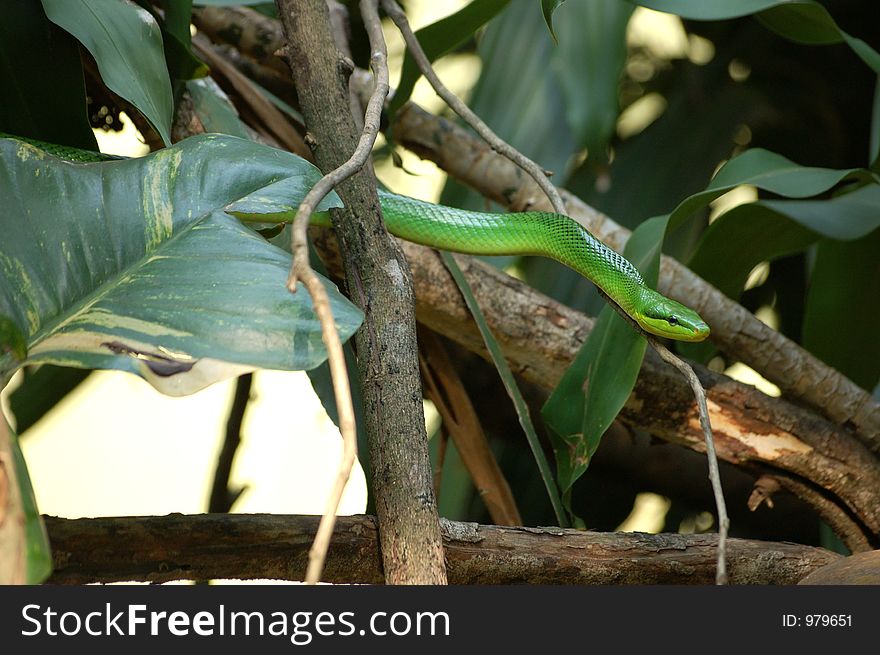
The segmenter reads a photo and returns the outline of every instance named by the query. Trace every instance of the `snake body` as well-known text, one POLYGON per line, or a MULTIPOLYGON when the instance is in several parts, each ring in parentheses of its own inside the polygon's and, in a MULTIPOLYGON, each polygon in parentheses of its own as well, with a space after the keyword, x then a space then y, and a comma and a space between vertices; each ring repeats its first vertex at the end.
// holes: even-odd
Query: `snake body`
MULTIPOLYGON (((629 261, 597 239, 578 222, 565 215, 535 211, 508 213, 475 212, 430 203, 380 190, 380 201, 386 226, 393 235, 409 241, 445 250, 478 255, 541 255, 557 260, 592 281, 645 331, 663 337, 684 341, 701 341, 709 335, 709 327, 694 310, 661 294, 647 286, 638 271, 629 261)), ((118 158, 109 155, 0 133, 0 137, 16 138, 36 146, 54 156, 71 161, 92 162, 118 158)), ((321 213, 312 216, 311 223, 330 226, 329 215, 321 213)))

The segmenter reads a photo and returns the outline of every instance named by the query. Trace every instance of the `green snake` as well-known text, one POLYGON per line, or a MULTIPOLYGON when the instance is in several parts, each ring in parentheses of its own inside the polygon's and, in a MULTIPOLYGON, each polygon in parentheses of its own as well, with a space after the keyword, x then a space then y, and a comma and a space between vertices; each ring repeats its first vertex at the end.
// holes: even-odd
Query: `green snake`
MULTIPOLYGON (((565 215, 539 211, 508 213, 477 212, 437 205, 380 190, 379 197, 386 226, 391 233, 405 240, 440 249, 476 255, 541 255, 557 260, 590 280, 645 331, 658 336, 692 342, 705 340, 710 328, 695 311, 647 286, 639 272, 629 261, 597 239, 578 222, 565 215)), ((99 153, 0 133, 0 137, 18 138, 62 159, 80 162, 95 162, 119 158, 99 153)), ((311 219, 312 224, 331 226, 327 213, 316 213, 311 219)))

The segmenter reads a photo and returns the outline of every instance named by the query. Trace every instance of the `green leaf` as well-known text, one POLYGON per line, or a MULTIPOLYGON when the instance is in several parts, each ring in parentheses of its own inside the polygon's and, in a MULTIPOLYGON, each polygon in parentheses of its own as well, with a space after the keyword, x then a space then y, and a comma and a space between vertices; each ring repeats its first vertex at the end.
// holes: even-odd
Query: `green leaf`
MULTIPOLYGON (((476 31, 488 22, 506 7, 510 0, 474 0, 458 11, 430 25, 418 30, 415 34, 429 61, 433 62, 456 48, 471 38, 476 31)), ((406 51, 400 79, 389 107, 389 114, 393 116, 409 99, 416 83, 422 75, 412 55, 406 51)))
POLYGON ((542 13, 548 29, 554 41, 558 43, 558 39, 553 26, 553 14, 558 7, 566 1, 564 0, 541 0, 542 13))
POLYGON ((618 89, 627 56, 626 33, 633 7, 618 0, 591 0, 585 3, 570 3, 558 12, 560 42, 553 61, 564 97, 568 122, 580 148, 587 148, 594 163, 607 161, 606 148, 609 140, 614 133, 619 112, 618 89))
POLYGON ((167 146, 171 143, 170 134, 173 106, 171 85, 166 67, 161 30, 150 13, 134 4, 121 0, 42 0, 49 19, 76 37, 95 59, 102 79, 109 89, 130 102, 151 122, 167 146))
POLYGON ((561 498, 530 416, 529 411, 501 349, 494 337, 463 273, 452 255, 442 250, 440 255, 458 287, 477 325, 487 349, 505 388, 514 405, 518 418, 534 457, 546 490, 558 522, 561 527, 567 527, 567 522, 561 498))
POLYGON ((880 55, 863 41, 841 30, 824 6, 813 0, 628 0, 629 2, 662 12, 676 14, 684 18, 698 20, 723 20, 755 14, 765 26, 792 41, 805 44, 822 45, 844 42, 875 72, 880 73, 880 55))
POLYGON ((226 134, 252 140, 250 134, 245 125, 240 119, 234 107, 219 89, 212 78, 186 81, 186 88, 192 99, 195 111, 206 132, 226 134))
POLYGON ((868 391, 876 386, 880 377, 880 341, 877 327, 880 323, 880 267, 877 262, 880 251, 880 229, 863 238, 846 242, 824 239, 819 242, 808 291, 803 330, 803 343, 805 347, 868 391))
POLYGON ((97 143, 88 121, 83 73, 76 40, 49 21, 39 3, 16 0, 0 0, 0 81, 3 91, 3 99, 0 103, 0 130, 29 137, 97 151, 97 143))
POLYGON ((19 435, 23 434, 80 384, 92 371, 45 365, 35 369, 26 369, 23 382, 9 395, 9 405, 16 422, 16 429, 19 435))
MULTIPOLYGON (((163 19, 156 17, 161 29, 163 40, 163 48, 169 72, 175 80, 188 80, 205 77, 208 73, 208 66, 192 53, 191 44, 190 22, 192 10, 192 0, 163 0, 163 5, 165 12, 163 19)), ((147 0, 137 0, 155 16, 155 11, 147 0)))
MULTIPOLYGON (((627 400, 635 384, 646 347, 646 341, 610 307, 605 306, 587 340, 542 409, 542 415, 548 428, 556 457, 558 482, 563 492, 567 493, 580 476, 586 471, 603 435, 627 400)), ((623 254, 639 269, 648 285, 654 287, 658 276, 660 252, 669 217, 661 216, 647 220, 632 233, 623 254)))
MULTIPOLYGON (((115 368, 139 374, 164 393, 182 395, 253 368, 293 370, 315 367, 327 357, 308 293, 289 294, 285 285, 291 257, 222 211, 269 185, 274 192, 255 205, 279 212, 298 203, 321 175, 316 168, 292 154, 228 136, 200 135, 144 158, 93 164, 71 164, 54 158, 34 147, 11 139, 0 139, 0 196, 7 198, 0 212, 0 317, 10 321, 29 348, 25 364, 48 363, 85 368, 115 368)), ((360 326, 362 313, 327 283, 332 309, 343 342, 360 326)), ((9 352, 0 355, 0 380, 22 364, 9 352)))
POLYGON ((869 142, 869 160, 871 168, 876 170, 880 161, 880 74, 875 84, 875 89, 871 114, 871 122, 869 142))
POLYGON ((759 263, 800 252, 819 239, 819 235, 785 216, 773 211, 758 202, 739 206, 721 215, 708 227, 687 266, 730 298, 739 298, 749 274, 759 263))
MULTIPOLYGON (((25 460, 16 436, 11 427, 8 429, 12 451, 13 463, 25 520, 26 576, 27 584, 40 584, 48 578, 53 569, 53 564, 50 545, 46 529, 38 509, 35 496, 25 460)), ((0 411, 0 420, 5 421, 5 418, 0 411)))
POLYGON ((849 193, 843 194, 827 200, 765 200, 757 204, 793 219, 801 225, 823 236, 839 240, 851 240, 860 238, 868 234, 880 226, 880 185, 870 184, 849 193))
POLYGON ((673 229, 695 212, 739 185, 750 185, 789 198, 805 198, 826 192, 844 180, 850 178, 873 182, 873 175, 865 169, 833 169, 799 166, 782 156, 759 148, 753 148, 727 162, 717 173, 706 189, 683 200, 670 215, 670 229, 673 229))

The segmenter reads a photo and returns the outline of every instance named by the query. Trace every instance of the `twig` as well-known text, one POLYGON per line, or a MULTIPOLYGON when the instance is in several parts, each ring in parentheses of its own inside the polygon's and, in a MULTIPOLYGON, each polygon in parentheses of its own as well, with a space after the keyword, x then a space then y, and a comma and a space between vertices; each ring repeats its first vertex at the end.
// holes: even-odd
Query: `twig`
POLYGON ((443 84, 435 73, 431 64, 409 24, 405 14, 394 0, 382 0, 382 5, 388 15, 399 29, 409 50, 423 75, 427 78, 437 94, 498 153, 514 162, 531 176, 548 197, 557 213, 565 214, 565 206, 556 188, 547 177, 549 173, 503 140, 497 135, 464 103, 443 84))
POLYGON ((208 513, 225 513, 230 511, 232 506, 244 490, 245 486, 234 490, 229 488, 229 480, 236 452, 241 442, 241 427, 250 398, 253 376, 252 372, 237 377, 235 390, 227 421, 224 439, 215 469, 208 509, 208 513))
POLYGON ((297 281, 302 281, 311 295, 316 313, 321 323, 323 340, 328 350, 329 362, 339 416, 339 426, 343 441, 343 454, 336 481, 310 551, 306 582, 312 584, 319 582, 333 530, 337 509, 356 457, 357 448, 354 413, 343 350, 334 322, 326 290, 311 266, 309 260, 307 233, 310 217, 319 203, 333 188, 359 171, 367 161, 379 130, 381 111, 389 89, 386 48, 378 15, 377 0, 361 0, 361 9, 371 46, 371 66, 376 77, 376 84, 365 111, 364 128, 355 151, 345 163, 321 178, 309 192, 298 208, 292 227, 292 245, 293 261, 287 284, 289 290, 295 293, 297 281))
POLYGON ((642 335, 663 360, 675 367, 687 379, 696 400, 700 419, 700 423, 705 443, 709 469, 709 475, 718 514, 718 543, 716 573, 716 584, 723 585, 728 583, 726 560, 726 548, 729 523, 712 432, 705 392, 699 380, 690 365, 668 350, 658 338, 644 331, 631 317, 600 289, 600 293, 617 313, 638 332, 642 335))
POLYGON ((682 373, 688 381, 693 391, 698 407, 701 427, 703 432, 706 448, 710 478, 718 514, 718 542, 716 584, 722 585, 728 582, 726 566, 726 547, 729 528, 729 519, 727 513, 725 500, 721 483, 720 474, 706 399, 705 391, 691 366, 670 351, 652 335, 646 335, 649 343, 662 359, 673 366, 682 373))

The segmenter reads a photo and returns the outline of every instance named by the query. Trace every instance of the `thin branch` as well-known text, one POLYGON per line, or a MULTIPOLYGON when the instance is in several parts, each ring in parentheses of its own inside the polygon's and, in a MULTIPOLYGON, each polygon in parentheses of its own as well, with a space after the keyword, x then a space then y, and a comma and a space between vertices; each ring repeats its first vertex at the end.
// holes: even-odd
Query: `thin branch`
POLYGON ((364 165, 369 157, 378 133, 382 108, 389 89, 386 48, 377 9, 376 0, 361 0, 361 9, 371 46, 371 66, 376 77, 376 84, 366 110, 364 128, 355 151, 345 163, 321 178, 309 192, 298 208, 292 227, 292 245, 293 261, 287 284, 289 290, 295 293, 297 281, 302 281, 312 296, 314 307, 321 323, 323 340, 328 349, 330 369, 339 416, 339 427, 343 440, 343 454, 335 482, 311 550, 306 582, 312 584, 319 582, 328 549, 339 504, 357 455, 356 426, 347 370, 341 341, 335 327, 327 293, 322 283, 310 265, 307 234, 310 217, 319 203, 333 188, 359 171, 364 165))
POLYGON ((707 404, 705 391, 691 366, 671 352, 653 336, 646 335, 649 343, 662 359, 676 368, 688 380, 697 402, 708 462, 709 474, 719 520, 716 584, 722 585, 727 584, 728 580, 726 561, 727 540, 730 522, 727 513, 725 500, 721 482, 719 469, 707 404))
POLYGON ((548 178, 549 173, 503 140, 497 135, 463 102, 446 87, 435 73, 431 64, 409 24, 405 14, 394 0, 382 0, 382 5, 388 15, 399 29, 409 50, 422 73, 428 80, 438 95, 497 152, 515 163, 534 179, 547 196, 557 213, 565 214, 565 207, 561 197, 556 188, 548 178))
POLYGON ((719 519, 716 584, 722 585, 728 582, 726 562, 726 548, 729 523, 720 475, 704 388, 694 372, 693 368, 666 348, 658 338, 646 332, 622 309, 615 303, 600 289, 600 294, 607 300, 609 305, 636 331, 643 336, 662 359, 673 366, 687 379, 696 400, 700 419, 700 424, 705 444, 709 470, 709 476, 712 487, 719 519))
POLYGON ((208 513, 220 513, 229 512, 235 502, 246 488, 229 489, 229 481, 235 456, 241 441, 241 429, 245 413, 249 402, 253 378, 252 372, 237 377, 235 389, 227 420, 223 443, 217 459, 212 485, 208 509, 208 513))

